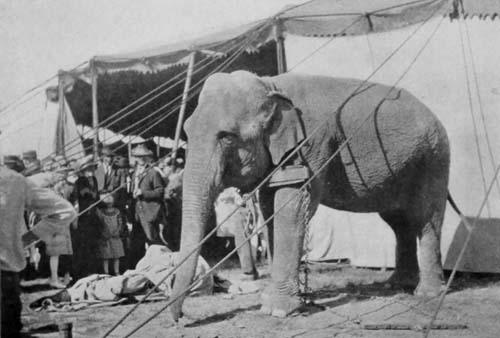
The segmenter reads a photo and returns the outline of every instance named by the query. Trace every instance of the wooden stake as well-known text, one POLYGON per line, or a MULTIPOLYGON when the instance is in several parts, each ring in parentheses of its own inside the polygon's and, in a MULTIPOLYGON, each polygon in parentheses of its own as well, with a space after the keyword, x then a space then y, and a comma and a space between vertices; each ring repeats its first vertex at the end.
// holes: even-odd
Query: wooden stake
MULTIPOLYGON (((377 324, 366 324, 361 327, 365 330, 402 330, 423 331, 428 325, 424 324, 419 325, 417 324, 401 323, 379 323, 377 324)), ((461 330, 469 328, 466 324, 446 323, 434 323, 431 328, 433 330, 461 330)))

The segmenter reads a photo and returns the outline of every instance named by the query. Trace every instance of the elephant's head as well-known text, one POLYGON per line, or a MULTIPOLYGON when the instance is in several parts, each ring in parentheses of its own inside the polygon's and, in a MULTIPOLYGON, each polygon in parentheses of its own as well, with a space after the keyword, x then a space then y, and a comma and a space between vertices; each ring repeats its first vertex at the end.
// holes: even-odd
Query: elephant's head
MULTIPOLYGON (((196 110, 184 125, 189 141, 186 164, 183 180, 183 206, 181 248, 181 256, 184 257, 196 247, 205 234, 207 221, 217 196, 225 187, 234 186, 246 192, 256 186, 275 165, 305 137, 299 113, 294 107, 292 102, 271 84, 271 79, 260 78, 246 71, 238 71, 230 74, 215 74, 208 78, 201 92, 196 110)), ((199 250, 177 271, 172 297, 177 297, 189 285, 194 274, 199 250)), ((180 298, 172 307, 172 314, 176 320, 179 316, 184 296, 180 298)))

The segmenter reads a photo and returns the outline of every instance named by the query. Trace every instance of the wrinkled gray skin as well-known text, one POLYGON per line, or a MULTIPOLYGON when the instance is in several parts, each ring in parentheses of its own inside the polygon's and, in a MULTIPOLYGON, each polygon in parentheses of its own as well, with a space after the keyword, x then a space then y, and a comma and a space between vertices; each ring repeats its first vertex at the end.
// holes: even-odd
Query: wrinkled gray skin
MULTIPOLYGON (((446 133, 440 122, 426 106, 405 90, 395 89, 388 94, 389 87, 369 82, 353 93, 361 83, 357 80, 287 74, 274 77, 260 78, 243 70, 230 74, 215 74, 206 81, 195 112, 184 126, 189 138, 189 146, 184 177, 181 255, 185 255, 195 247, 205 234, 207 218, 217 195, 224 187, 234 186, 246 191, 253 189, 305 136, 312 136, 302 151, 303 158, 312 173, 317 173, 320 167, 356 129, 369 113, 373 113, 363 127, 341 152, 313 181, 308 213, 313 214, 319 203, 336 209, 357 212, 378 212, 396 234, 396 269, 389 282, 395 285, 417 285, 416 294, 430 296, 438 295, 443 279, 440 252, 440 234, 446 202, 449 167, 449 146, 446 133), (269 94, 273 87, 279 89, 283 95, 269 94), (417 262, 417 238, 419 243, 419 258, 417 262), (312 132, 319 125, 319 131, 312 132)), ((301 306, 299 297, 298 270, 304 235, 305 200, 303 193, 277 213, 274 222, 274 251, 272 271, 272 285, 263 292, 261 312, 277 316, 286 316, 301 306)), ((265 218, 283 206, 298 189, 297 185, 265 191, 260 198, 265 218)), ((189 285, 195 270, 198 255, 194 255, 178 270, 172 296, 177 296, 189 285)), ((171 307, 173 319, 178 319, 184 297, 180 297, 171 307)), ((292 162, 301 162, 296 156, 292 162)))

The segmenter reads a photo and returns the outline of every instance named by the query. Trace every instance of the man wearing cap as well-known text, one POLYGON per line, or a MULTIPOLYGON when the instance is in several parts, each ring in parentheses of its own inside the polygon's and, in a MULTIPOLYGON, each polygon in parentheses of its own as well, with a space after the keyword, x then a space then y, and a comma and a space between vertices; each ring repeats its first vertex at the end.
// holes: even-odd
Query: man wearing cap
POLYGON ((24 163, 23 162, 18 156, 14 155, 5 155, 3 158, 3 162, 6 167, 19 173, 23 172, 25 169, 24 163))
POLYGON ((25 246, 40 239, 48 240, 62 229, 69 226, 70 222, 76 217, 76 213, 71 204, 49 189, 40 188, 19 174, 9 169, 5 166, 0 166, 0 243, 1 295, 1 337, 20 338, 21 322, 20 318, 22 305, 20 299, 19 273, 26 266, 25 253, 25 246), (24 219, 24 213, 27 209, 35 212, 41 216, 41 221, 30 231, 26 233, 26 225, 24 219))
POLYGON ((37 161, 37 152, 34 150, 29 150, 22 153, 22 159, 25 166, 26 167, 28 167, 36 161, 37 161))
MULTIPOLYGON (((163 200, 164 195, 165 183, 158 169, 153 166, 153 152, 144 145, 142 143, 132 150, 132 155, 136 161, 136 166, 132 178, 132 185, 131 190, 134 201, 135 220, 139 222, 146 237, 147 244, 164 244, 160 235, 160 229, 166 224, 165 219, 165 208, 163 200)), ((133 229, 132 233, 133 246, 136 250, 137 240, 137 229, 133 229)))
POLYGON ((31 176, 41 171, 42 167, 41 166, 40 160, 37 159, 37 152, 34 150, 29 150, 24 152, 23 151, 22 158, 25 168, 24 172, 23 170, 23 175, 26 176, 31 176))
POLYGON ((112 180, 114 168, 113 167, 114 154, 109 147, 104 147, 101 152, 101 157, 95 172, 95 176, 97 180, 98 186, 98 191, 101 193, 106 193, 110 192, 115 188, 112 184, 112 180))

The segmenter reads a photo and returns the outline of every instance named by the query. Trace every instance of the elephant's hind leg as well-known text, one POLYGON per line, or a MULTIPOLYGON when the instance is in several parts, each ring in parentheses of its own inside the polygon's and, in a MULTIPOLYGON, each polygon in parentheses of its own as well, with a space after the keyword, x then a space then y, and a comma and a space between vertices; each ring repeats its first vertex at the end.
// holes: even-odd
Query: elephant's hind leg
POLYGON ((420 230, 418 235, 419 239, 419 256, 420 280, 417 288, 414 293, 419 296, 430 297, 438 296, 441 291, 444 279, 443 274, 441 258, 440 246, 441 228, 443 223, 446 200, 444 199, 431 206, 431 217, 424 224, 420 230))
POLYGON ((442 267, 440 246, 441 232, 445 212, 447 191, 447 176, 443 175, 441 178, 437 176, 433 179, 428 181, 424 184, 420 185, 414 199, 410 205, 413 211, 413 218, 417 223, 417 234, 419 241, 419 283, 414 293, 419 296, 432 297, 439 295, 444 281, 442 267))
POLYGON ((396 241, 396 263, 394 272, 388 281, 391 287, 396 288, 414 288, 418 282, 418 267, 416 241, 417 239, 417 232, 414 225, 410 224, 410 218, 406 212, 401 210, 380 213, 380 215, 384 221, 388 223, 395 233, 396 241))

